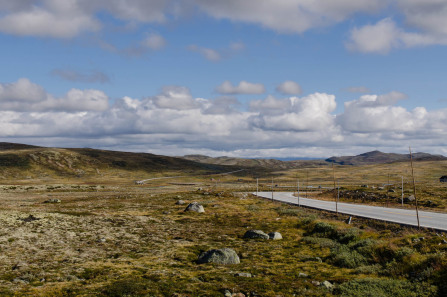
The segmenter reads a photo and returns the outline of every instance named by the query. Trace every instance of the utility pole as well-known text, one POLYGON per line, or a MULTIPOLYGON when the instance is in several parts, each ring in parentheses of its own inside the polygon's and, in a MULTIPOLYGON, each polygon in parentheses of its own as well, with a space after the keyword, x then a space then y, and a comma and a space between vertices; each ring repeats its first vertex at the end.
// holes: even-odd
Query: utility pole
POLYGON ((404 205, 404 190, 403 175, 402 177, 402 181, 401 185, 402 193, 401 198, 402 208, 404 205))
POLYGON ((309 180, 309 176, 308 169, 306 171, 306 198, 308 198, 308 190, 309 186, 308 184, 309 180))
POLYGON ((333 178, 334 188, 334 195, 336 207, 336 213, 338 216, 338 202, 336 190, 335 173, 334 164, 332 161, 333 178))
POLYGON ((256 180, 257 184, 256 182, 256 196, 258 196, 258 188, 259 184, 258 181, 258 177, 256 180))
POLYGON ((416 212, 417 217, 418 229, 420 229, 420 224, 418 210, 418 206, 416 192, 415 181, 414 174, 414 170, 412 156, 411 147, 409 147, 410 157, 412 173, 413 184, 413 188, 415 200, 416 212))

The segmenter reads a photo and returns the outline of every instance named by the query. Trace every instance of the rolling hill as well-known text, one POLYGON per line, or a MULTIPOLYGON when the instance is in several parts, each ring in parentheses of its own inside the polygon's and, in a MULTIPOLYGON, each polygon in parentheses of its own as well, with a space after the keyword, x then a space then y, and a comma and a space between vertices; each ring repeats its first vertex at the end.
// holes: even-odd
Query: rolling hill
MULTIPOLYGON (((376 150, 355 156, 351 156, 333 157, 326 159, 325 161, 342 165, 364 165, 377 164, 399 162, 406 162, 410 160, 410 155, 408 154, 384 153, 376 150)), ((447 158, 441 155, 434 155, 426 153, 413 153, 413 161, 434 161, 447 160, 447 158)))

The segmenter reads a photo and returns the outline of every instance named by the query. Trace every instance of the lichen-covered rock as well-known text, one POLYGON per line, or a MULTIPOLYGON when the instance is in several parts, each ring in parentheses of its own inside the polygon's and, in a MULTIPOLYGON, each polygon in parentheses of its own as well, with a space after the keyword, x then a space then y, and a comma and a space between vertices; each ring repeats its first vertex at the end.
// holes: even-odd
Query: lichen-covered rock
POLYGON ((269 235, 260 230, 249 230, 244 234, 243 238, 252 239, 269 239, 269 235))
POLYGON ((200 204, 197 202, 192 202, 186 207, 185 212, 187 211, 191 211, 201 213, 205 212, 204 207, 200 204))
POLYGON ((268 235, 271 240, 278 240, 283 239, 282 235, 278 232, 270 232, 268 235))
POLYGON ((240 262, 239 256, 237 254, 233 249, 229 248, 223 248, 221 249, 213 249, 205 252, 200 255, 197 261, 197 263, 201 264, 206 263, 211 263, 228 265, 229 264, 239 264, 240 262))

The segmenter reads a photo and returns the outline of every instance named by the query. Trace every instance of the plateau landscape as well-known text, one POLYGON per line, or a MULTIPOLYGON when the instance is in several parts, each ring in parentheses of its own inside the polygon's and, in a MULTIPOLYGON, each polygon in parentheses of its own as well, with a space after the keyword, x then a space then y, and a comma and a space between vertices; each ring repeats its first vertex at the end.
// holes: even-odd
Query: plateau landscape
POLYGON ((37 0, 0 0, 0 296, 170 296, 274 297, 305 296, 411 296, 447 297, 447 2, 443 0, 37 0))

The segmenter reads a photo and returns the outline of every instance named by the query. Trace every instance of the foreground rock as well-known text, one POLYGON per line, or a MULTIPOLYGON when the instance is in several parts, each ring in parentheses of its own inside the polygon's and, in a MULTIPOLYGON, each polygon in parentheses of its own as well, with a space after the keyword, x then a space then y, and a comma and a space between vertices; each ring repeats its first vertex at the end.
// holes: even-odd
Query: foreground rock
POLYGON ((187 211, 191 211, 201 213, 205 212, 204 207, 200 204, 197 202, 192 202, 186 207, 185 212, 187 211))
POLYGON ((239 264, 240 262, 239 256, 237 254, 233 249, 229 248, 224 248, 220 249, 213 249, 205 252, 200 255, 197 261, 198 264, 209 263, 222 264, 226 265, 231 264, 239 264))
POLYGON ((282 235, 278 232, 271 232, 268 234, 269 238, 269 239, 274 240, 279 240, 283 239, 282 235))
POLYGON ((49 199, 43 202, 46 203, 61 203, 61 200, 56 198, 53 198, 49 199))
POLYGON ((249 230, 244 234, 243 238, 252 239, 269 239, 269 235, 260 230, 249 230))

